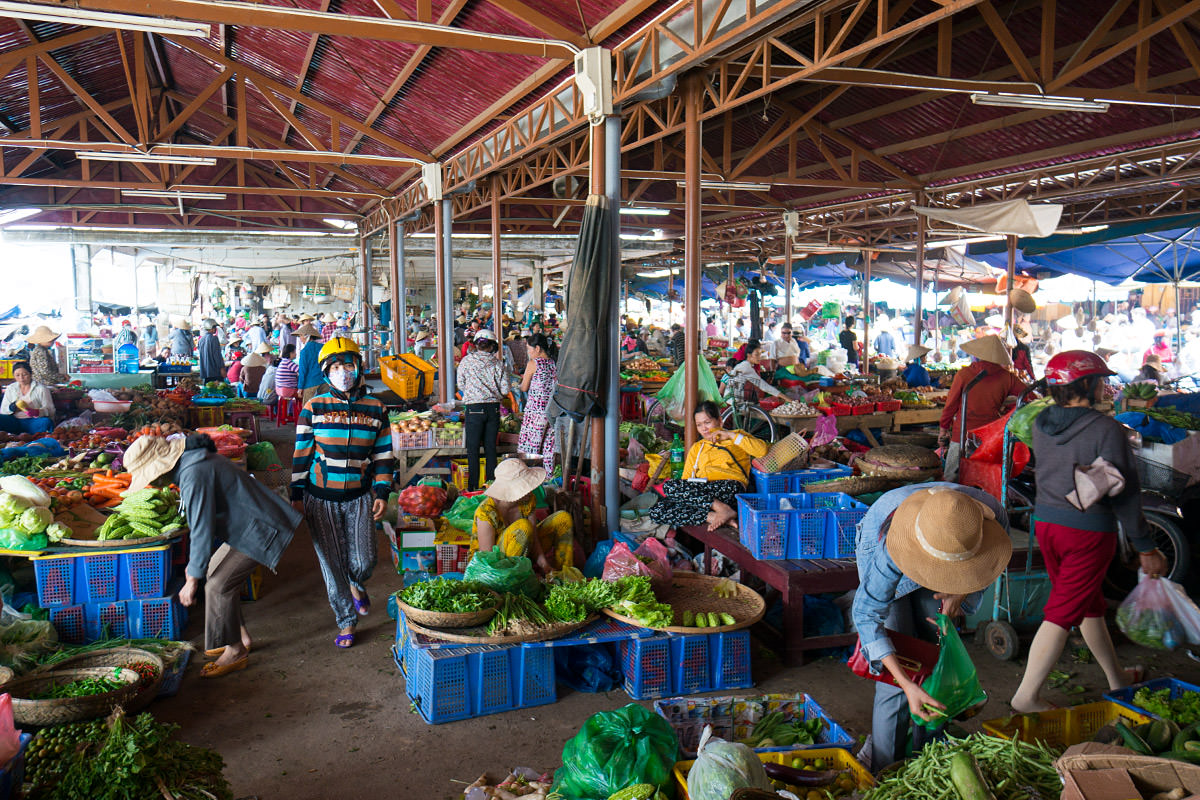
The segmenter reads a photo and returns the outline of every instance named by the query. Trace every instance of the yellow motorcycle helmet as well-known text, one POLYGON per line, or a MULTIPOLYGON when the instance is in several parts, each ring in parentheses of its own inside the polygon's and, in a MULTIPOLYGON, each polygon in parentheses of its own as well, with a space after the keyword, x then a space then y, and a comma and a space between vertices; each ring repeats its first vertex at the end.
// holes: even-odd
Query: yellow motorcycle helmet
POLYGON ((327 360, 338 355, 348 354, 353 356, 356 360, 361 361, 361 354, 359 346, 352 340, 347 337, 332 337, 321 349, 318 356, 318 361, 323 369, 327 360))

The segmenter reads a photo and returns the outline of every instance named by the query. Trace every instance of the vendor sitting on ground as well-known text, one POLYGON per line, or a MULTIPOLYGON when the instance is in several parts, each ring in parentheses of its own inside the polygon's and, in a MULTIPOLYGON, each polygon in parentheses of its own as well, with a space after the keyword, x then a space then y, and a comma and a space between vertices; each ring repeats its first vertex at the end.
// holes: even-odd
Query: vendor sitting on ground
POLYGON ((17 434, 50 432, 54 427, 53 419, 55 412, 53 398, 48 388, 34 380, 31 365, 25 361, 18 361, 13 365, 12 372, 14 380, 6 388, 0 401, 0 431, 17 434))
POLYGON ((907 365, 902 373, 902 378, 910 388, 923 387, 933 385, 929 373, 922 363, 924 356, 930 352, 930 348, 922 345, 909 345, 907 359, 907 365))
POLYGON ((546 479, 544 468, 525 466, 518 458, 507 458, 496 467, 494 480, 485 491, 485 498, 475 511, 472 535, 473 543, 479 551, 488 551, 498 545, 507 557, 529 557, 536 571, 543 575, 559 571, 569 566, 582 567, 582 553, 573 545, 573 520, 565 510, 552 513, 539 523, 534 521, 535 501, 534 492, 546 479))
POLYGON ((722 430, 719 409, 713 401, 703 401, 696 408, 694 417, 699 439, 687 454, 681 478, 666 481, 662 488, 662 496, 650 510, 650 517, 657 523, 677 527, 706 524, 710 531, 732 521, 736 515, 734 508, 736 495, 745 492, 749 479, 752 459, 765 455, 769 445, 742 430, 722 430))
MULTIPOLYGON (((851 609, 863 652, 875 675, 887 669, 896 685, 875 682, 871 743, 871 766, 875 772, 905 758, 912 715, 931 722, 944 707, 907 676, 888 631, 937 643, 938 632, 932 617, 940 612, 953 618, 979 604, 981 590, 991 585, 1009 562, 1012 548, 1004 510, 992 496, 975 488, 940 482, 911 485, 890 491, 876 500, 859 525, 856 546, 859 586, 851 609)), ((942 732, 928 732, 924 726, 912 726, 912 754, 942 732)))

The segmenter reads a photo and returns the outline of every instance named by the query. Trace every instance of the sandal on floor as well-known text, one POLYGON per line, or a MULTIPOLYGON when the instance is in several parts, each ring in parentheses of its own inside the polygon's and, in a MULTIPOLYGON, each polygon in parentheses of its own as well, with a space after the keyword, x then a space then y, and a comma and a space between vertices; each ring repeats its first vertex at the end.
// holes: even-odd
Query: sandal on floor
POLYGON ((335 637, 335 646, 341 649, 348 649, 354 645, 355 640, 355 636, 354 632, 349 634, 340 634, 335 637))
POLYGON ((248 655, 235 661, 222 665, 212 662, 205 664, 202 669, 200 675, 201 678, 211 678, 220 677, 233 672, 245 669, 248 665, 248 655))
POLYGON ((1129 679, 1131 685, 1142 683, 1146 680, 1146 668, 1142 665, 1135 665, 1130 667, 1125 668, 1124 672, 1129 679))
POLYGON ((364 592, 362 600, 352 596, 352 599, 357 612, 361 616, 365 616, 369 614, 371 603, 369 596, 364 592))
MULTIPOLYGON (((204 656, 207 658, 217 658, 225 652, 226 648, 227 647, 223 646, 218 648, 210 649, 204 651, 204 656)), ((248 654, 251 648, 246 648, 248 654)))

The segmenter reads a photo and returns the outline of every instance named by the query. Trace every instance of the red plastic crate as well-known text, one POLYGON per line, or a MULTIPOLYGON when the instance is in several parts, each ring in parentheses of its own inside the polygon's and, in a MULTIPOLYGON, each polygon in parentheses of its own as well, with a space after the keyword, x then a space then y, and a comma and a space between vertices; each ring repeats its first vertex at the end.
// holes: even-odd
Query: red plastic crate
POLYGON ((852 415, 866 415, 874 413, 875 409, 875 404, 869 403, 864 404, 860 404, 852 406, 852 415))
POLYGON ((846 416, 854 414, 854 407, 848 404, 833 402, 829 406, 831 413, 835 416, 846 416))
POLYGON ((902 406, 902 402, 898 400, 892 400, 890 401, 883 401, 875 403, 875 410, 878 412, 883 412, 888 413, 900 410, 902 406))

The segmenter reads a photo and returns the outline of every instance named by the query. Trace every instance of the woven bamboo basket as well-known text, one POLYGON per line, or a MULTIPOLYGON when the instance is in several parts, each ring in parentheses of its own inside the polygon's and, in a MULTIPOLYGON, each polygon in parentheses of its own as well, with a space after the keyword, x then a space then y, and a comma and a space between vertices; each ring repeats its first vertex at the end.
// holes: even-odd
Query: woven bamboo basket
POLYGON ((865 476, 897 479, 911 482, 924 480, 940 474, 942 470, 942 464, 936 453, 927 448, 903 444, 875 448, 856 458, 854 464, 865 476))
POLYGON ((844 493, 851 496, 855 496, 877 492, 884 492, 906 484, 908 480, 900 480, 870 476, 852 476, 825 481, 809 483, 802 486, 803 491, 810 493, 844 493))
POLYGON ((882 441, 885 446, 896 445, 908 445, 932 449, 937 446, 937 435, 918 431, 903 431, 899 432, 882 432, 882 441))
POLYGON ((516 634, 489 635, 486 624, 469 628, 443 629, 424 626, 409 619, 408 626, 411 631, 433 638, 447 641, 480 645, 502 645, 548 641, 561 638, 588 625, 600 616, 594 613, 581 622, 564 622, 540 627, 536 630, 528 633, 516 634))
POLYGON ((252 472, 253 477, 267 487, 273 489, 287 486, 290 482, 291 474, 289 470, 281 466, 272 469, 258 470, 252 472))
MULTIPOLYGON (((693 634, 735 631, 752 625, 760 620, 765 613, 765 601, 757 592, 740 584, 735 584, 738 593, 732 598, 723 598, 713 593, 719 578, 687 572, 677 572, 673 575, 670 590, 656 592, 657 599, 672 606, 677 621, 682 620, 683 611, 727 613, 735 618, 736 624, 717 627, 687 627, 676 625, 655 629, 669 632, 693 634)), ((609 609, 605 609, 604 613, 618 620, 637 627, 647 627, 631 617, 627 617, 609 609)))
POLYGON ((115 707, 128 704, 139 691, 140 677, 133 670, 96 667, 28 675, 11 681, 0 688, 11 695, 14 721, 21 725, 48 726, 86 720, 106 715, 115 707), (29 697, 53 686, 88 678, 111 678, 115 673, 126 685, 116 690, 102 694, 81 697, 34 700, 29 697))
POLYGON ((429 611, 414 607, 404 602, 397 595, 396 600, 398 608, 404 613, 410 622, 424 627, 444 629, 472 628, 487 624, 496 613, 501 599, 497 593, 487 590, 491 594, 495 601, 493 606, 473 612, 462 613, 429 611))
POLYGON ((800 433, 791 433, 772 445, 764 456, 753 460, 753 467, 764 473, 774 473, 794 469, 800 469, 807 465, 809 458, 809 449, 806 441, 800 433))
POLYGON ((67 658, 60 662, 40 667, 31 674, 47 674, 71 670, 90 668, 112 668, 117 667, 128 668, 133 664, 143 662, 152 664, 157 669, 157 677, 148 684, 143 684, 141 689, 124 707, 127 713, 133 714, 143 709, 157 696, 165 675, 165 665, 161 657, 149 651, 132 647, 119 647, 92 651, 67 658))

